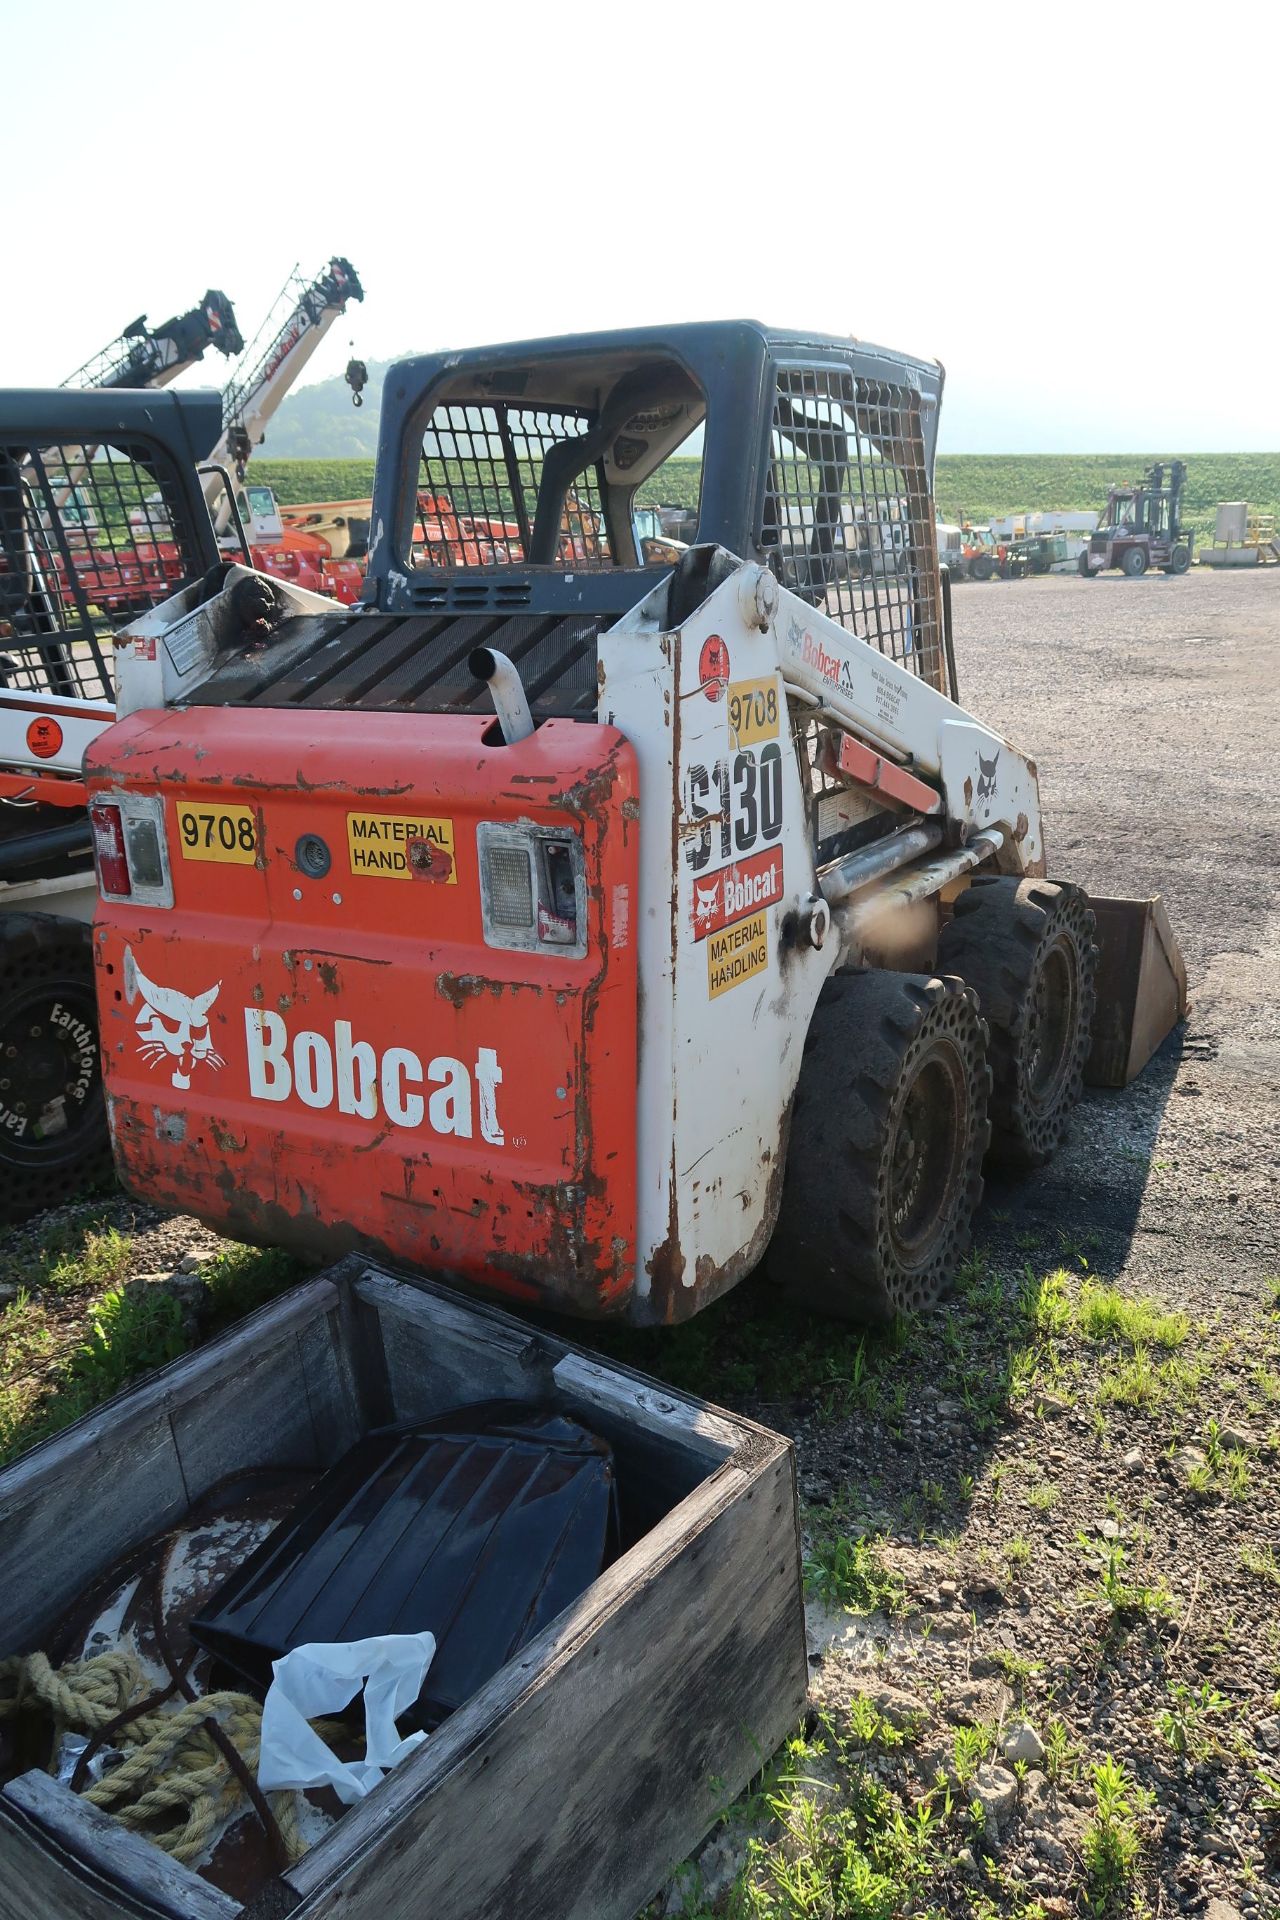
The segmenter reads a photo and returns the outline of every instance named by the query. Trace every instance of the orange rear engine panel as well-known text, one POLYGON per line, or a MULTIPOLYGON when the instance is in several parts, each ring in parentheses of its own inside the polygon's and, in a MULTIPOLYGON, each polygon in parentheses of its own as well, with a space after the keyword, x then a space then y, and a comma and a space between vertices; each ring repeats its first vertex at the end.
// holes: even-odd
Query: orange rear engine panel
POLYGON ((615 728, 550 720, 517 746, 502 745, 492 722, 464 716, 382 715, 202 708, 136 714, 99 737, 86 762, 91 807, 158 795, 174 904, 102 901, 95 930, 105 1081, 122 1181, 237 1237, 332 1251, 357 1245, 547 1306, 593 1316, 625 1311, 635 1269, 637 769, 633 750, 615 728), (574 830, 581 925, 572 949, 511 950, 487 940, 480 885, 481 827, 574 830), (227 766, 256 769, 251 779, 220 774, 227 766))

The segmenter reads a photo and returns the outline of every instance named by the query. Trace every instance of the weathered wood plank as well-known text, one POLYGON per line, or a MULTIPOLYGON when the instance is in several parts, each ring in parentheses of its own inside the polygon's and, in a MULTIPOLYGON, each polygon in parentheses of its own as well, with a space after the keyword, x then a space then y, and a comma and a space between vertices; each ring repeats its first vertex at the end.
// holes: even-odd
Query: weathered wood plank
POLYGON ((700 1454, 712 1467, 731 1457, 742 1442, 744 1428, 727 1417, 655 1382, 641 1382, 589 1356, 571 1351, 553 1367, 553 1380, 559 1395, 582 1411, 583 1418, 593 1417, 606 1437, 612 1438, 616 1430, 643 1430, 680 1443, 685 1449, 700 1454))
POLYGON ((164 1920, 235 1920, 242 1907, 144 1839, 132 1833, 42 1772, 34 1771, 10 1783, 0 1795, 0 1920, 119 1920, 122 1915, 164 1916, 164 1920))
POLYGON ((184 1480, 192 1499, 232 1474, 269 1466, 315 1469, 326 1463, 317 1445, 296 1329, 290 1329, 286 1337, 261 1348, 241 1347, 235 1374, 215 1380, 201 1393, 172 1408, 170 1420, 184 1480))
POLYGON ((506 1398, 530 1401, 551 1397, 551 1367, 564 1349, 550 1339, 508 1318, 426 1287, 407 1284, 371 1269, 355 1283, 357 1297, 378 1312, 389 1383, 397 1421, 423 1420, 471 1401, 506 1398))
POLYGON ((381 1920, 477 1920, 507 1912, 528 1920, 629 1920, 800 1717, 807 1687, 791 1452, 762 1438, 746 1450, 760 1463, 750 1471, 726 1465, 618 1564, 285 1877, 305 1898, 296 1920, 349 1920, 375 1911, 381 1920))

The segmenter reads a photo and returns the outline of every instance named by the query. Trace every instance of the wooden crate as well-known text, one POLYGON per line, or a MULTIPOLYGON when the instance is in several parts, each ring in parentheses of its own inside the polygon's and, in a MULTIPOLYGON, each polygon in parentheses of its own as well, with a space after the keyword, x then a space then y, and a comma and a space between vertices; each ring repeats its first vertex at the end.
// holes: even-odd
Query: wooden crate
POLYGON ((0 1473, 0 1653, 36 1649, 77 1593, 127 1551, 182 1520, 190 1502, 237 1470, 287 1463, 325 1468, 372 1426, 427 1417, 489 1397, 553 1402, 612 1442, 622 1483, 654 1489, 639 1541, 291 1869, 242 1906, 94 1810, 43 1773, 27 1773, 0 1793, 0 1915, 6 1920, 105 1920, 127 1915, 180 1920, 358 1920, 630 1920, 800 1718, 807 1688, 793 1451, 784 1439, 424 1281, 404 1280, 354 1257, 255 1314, 222 1339, 165 1369, 0 1473))

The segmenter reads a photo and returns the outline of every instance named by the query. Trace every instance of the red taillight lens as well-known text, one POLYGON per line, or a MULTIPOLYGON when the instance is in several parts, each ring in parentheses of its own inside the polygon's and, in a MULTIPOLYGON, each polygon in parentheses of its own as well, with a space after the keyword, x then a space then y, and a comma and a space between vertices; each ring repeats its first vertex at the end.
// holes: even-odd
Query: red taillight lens
POLYGON ((95 855, 101 892, 126 899, 131 896, 132 886, 126 852, 123 821, 119 805, 97 804, 90 809, 95 855))

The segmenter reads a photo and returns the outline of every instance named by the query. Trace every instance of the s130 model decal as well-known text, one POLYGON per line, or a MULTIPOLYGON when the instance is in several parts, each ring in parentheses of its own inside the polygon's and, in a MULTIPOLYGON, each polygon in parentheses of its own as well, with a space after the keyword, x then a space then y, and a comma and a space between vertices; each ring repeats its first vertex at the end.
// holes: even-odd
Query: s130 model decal
POLYGON ((694 764, 686 775, 683 813, 697 828, 685 841, 685 860, 693 872, 698 873, 711 865, 714 845, 722 862, 750 852, 761 842, 770 843, 780 836, 783 823, 783 777, 781 745, 773 740, 758 750, 744 749, 727 758, 717 760, 711 768, 694 764))

